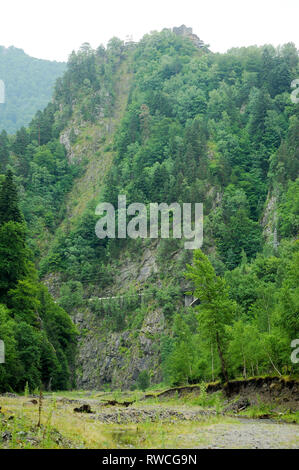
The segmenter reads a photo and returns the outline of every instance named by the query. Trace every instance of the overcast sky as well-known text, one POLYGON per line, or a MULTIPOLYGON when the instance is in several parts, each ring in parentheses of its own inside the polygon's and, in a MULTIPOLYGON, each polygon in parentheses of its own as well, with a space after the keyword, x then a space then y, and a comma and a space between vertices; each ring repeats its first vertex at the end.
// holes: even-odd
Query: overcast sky
POLYGON ((95 48, 102 43, 106 45, 107 41, 114 36, 124 39, 128 35, 133 35, 134 40, 138 40, 146 33, 183 24, 193 27, 193 32, 210 45, 212 51, 225 51, 231 47, 270 43, 277 45, 292 41, 299 49, 299 0, 145 0, 0 0, 0 45, 8 46, 12 45, 23 49, 27 53, 35 57, 54 60, 66 60, 72 50, 77 50, 83 42, 88 42, 95 48))

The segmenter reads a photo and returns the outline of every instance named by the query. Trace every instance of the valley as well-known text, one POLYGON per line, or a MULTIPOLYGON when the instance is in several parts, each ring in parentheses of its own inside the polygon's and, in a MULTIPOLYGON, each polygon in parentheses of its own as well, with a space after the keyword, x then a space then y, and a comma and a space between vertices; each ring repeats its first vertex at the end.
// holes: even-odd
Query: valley
POLYGON ((94 50, 87 42, 70 54, 66 70, 56 82, 53 96, 47 107, 35 115, 27 128, 19 128, 14 135, 0 134, 0 338, 5 346, 5 362, 0 364, 0 448, 70 448, 74 449, 145 448, 298 448, 298 368, 299 288, 298 196, 299 192, 299 106, 291 100, 291 83, 299 74, 299 56, 294 44, 240 47, 216 54, 185 26, 146 34, 137 44, 114 38, 94 50), (111 207, 118 236, 99 237, 96 228, 103 221, 98 207, 111 207), (164 228, 170 237, 163 237, 163 230, 148 231, 152 205, 170 208, 164 228), (203 203, 203 241, 189 250, 186 241, 202 215, 195 209, 203 203), (182 208, 190 208, 189 230, 178 232, 177 215, 182 208), (133 217, 141 206, 145 221, 144 226, 133 217), (133 227, 135 236, 126 237, 126 227, 133 227))
POLYGON ((37 429, 38 415, 38 397, 26 396, 0 396, 0 435, 1 439, 0 448, 30 448, 121 449, 148 449, 152 448, 163 449, 226 449, 261 449, 282 448, 299 449, 299 427, 291 422, 299 419, 298 412, 292 415, 280 413, 263 419, 251 416, 248 411, 246 416, 241 413, 223 412, 223 399, 219 398, 219 405, 211 404, 215 397, 203 406, 196 403, 196 396, 188 395, 184 400, 178 398, 163 400, 148 398, 140 393, 76 391, 47 395, 43 398, 41 427, 37 429), (124 407, 120 403, 124 400, 136 400, 132 405, 124 407), (88 413, 73 411, 87 405, 88 413), (119 404, 113 405, 106 404, 117 398, 119 404))

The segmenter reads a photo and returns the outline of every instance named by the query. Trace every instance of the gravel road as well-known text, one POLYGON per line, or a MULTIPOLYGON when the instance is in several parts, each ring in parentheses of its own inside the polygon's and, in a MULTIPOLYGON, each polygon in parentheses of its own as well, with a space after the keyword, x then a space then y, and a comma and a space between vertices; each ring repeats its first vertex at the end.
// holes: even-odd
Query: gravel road
POLYGON ((183 436, 184 441, 188 441, 193 448, 215 448, 272 449, 280 449, 284 448, 293 449, 299 449, 299 426, 290 424, 274 423, 269 421, 255 420, 242 420, 236 420, 236 423, 224 424, 222 423, 203 428, 200 433, 200 442, 198 446, 196 444, 196 435, 183 436))

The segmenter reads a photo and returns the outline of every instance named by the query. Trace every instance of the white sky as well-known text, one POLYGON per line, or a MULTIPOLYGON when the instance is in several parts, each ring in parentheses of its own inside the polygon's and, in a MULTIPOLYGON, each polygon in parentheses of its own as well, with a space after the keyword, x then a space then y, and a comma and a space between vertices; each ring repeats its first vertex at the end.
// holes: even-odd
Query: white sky
POLYGON ((8 46, 12 45, 24 49, 29 55, 40 58, 55 60, 65 60, 73 49, 77 50, 83 42, 88 42, 95 48, 101 43, 105 44, 113 35, 125 40, 127 34, 133 35, 134 40, 138 40, 146 33, 183 24, 193 27, 193 32, 210 45, 212 51, 224 51, 231 47, 270 43, 276 45, 288 42, 294 42, 299 50, 299 0, 127 0, 0 0, 0 45, 8 46))

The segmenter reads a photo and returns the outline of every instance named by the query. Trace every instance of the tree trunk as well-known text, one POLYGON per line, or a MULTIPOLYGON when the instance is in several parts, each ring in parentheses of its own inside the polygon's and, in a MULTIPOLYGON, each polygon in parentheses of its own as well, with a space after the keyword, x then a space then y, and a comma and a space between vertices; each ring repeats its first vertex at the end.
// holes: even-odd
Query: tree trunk
POLYGON ((226 383, 228 383, 228 374, 225 361, 221 347, 218 331, 216 334, 216 339, 219 356, 221 364, 222 373, 226 383))
POLYGON ((246 380, 247 376, 246 363, 246 361, 245 357, 243 354, 243 376, 246 380))
POLYGON ((211 343, 211 359, 212 365, 211 363, 212 367, 212 380, 214 383, 214 359, 213 350, 213 346, 211 343))
POLYGON ((273 367, 279 375, 280 377, 282 375, 273 362, 269 354, 268 355, 269 359, 273 367))

